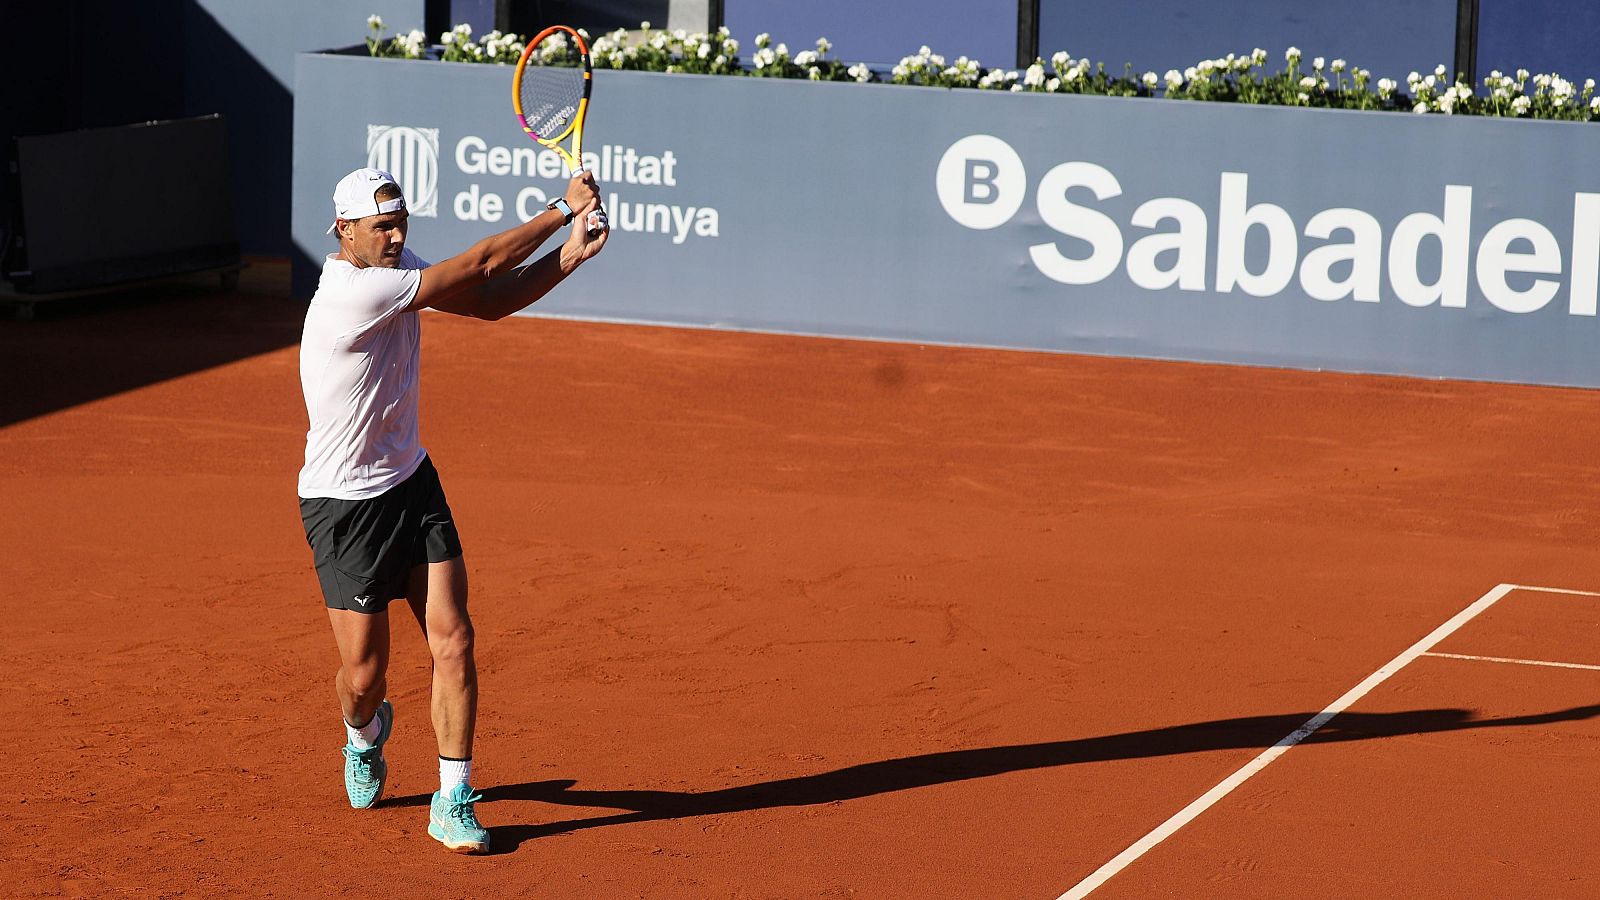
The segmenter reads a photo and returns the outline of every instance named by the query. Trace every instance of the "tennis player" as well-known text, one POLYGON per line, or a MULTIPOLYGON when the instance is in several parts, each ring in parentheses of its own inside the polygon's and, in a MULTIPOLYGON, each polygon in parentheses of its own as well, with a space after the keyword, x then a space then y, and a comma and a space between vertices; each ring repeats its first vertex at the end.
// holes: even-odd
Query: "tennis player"
POLYGON ((350 805, 359 809, 372 807, 382 795, 387 772, 383 749, 393 729, 394 709, 385 696, 390 644, 389 603, 403 598, 422 628, 432 657, 431 717, 439 752, 440 790, 432 796, 429 833, 453 852, 485 852, 490 838, 475 816, 476 795, 470 785, 477 697, 473 628, 468 615, 468 582, 460 540, 437 473, 418 437, 420 315, 422 308, 497 321, 538 300, 604 247, 609 231, 585 226, 600 197, 592 173, 580 173, 544 212, 525 223, 484 239, 459 255, 431 265, 406 248, 408 212, 401 188, 389 173, 365 167, 342 178, 334 190, 336 253, 328 255, 306 316, 300 352, 300 374, 309 421, 304 465, 298 479, 299 506, 341 661, 334 685, 345 723, 344 778, 350 805), (577 218, 559 249, 519 267, 545 241, 577 218))

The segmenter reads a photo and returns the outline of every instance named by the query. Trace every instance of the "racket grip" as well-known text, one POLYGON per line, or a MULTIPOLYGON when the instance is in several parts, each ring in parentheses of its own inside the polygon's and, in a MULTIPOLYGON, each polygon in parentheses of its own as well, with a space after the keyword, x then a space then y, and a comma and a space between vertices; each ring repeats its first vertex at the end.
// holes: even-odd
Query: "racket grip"
POLYGON ((597 236, 609 229, 609 221, 607 216, 604 211, 596 209, 590 212, 586 218, 586 225, 588 233, 591 237, 597 236))

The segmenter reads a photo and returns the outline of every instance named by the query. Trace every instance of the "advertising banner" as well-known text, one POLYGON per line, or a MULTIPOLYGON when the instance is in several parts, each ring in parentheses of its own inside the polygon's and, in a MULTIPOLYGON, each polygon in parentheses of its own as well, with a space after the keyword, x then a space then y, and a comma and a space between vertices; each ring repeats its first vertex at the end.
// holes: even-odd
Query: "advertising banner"
MULTIPOLYGON (((597 71, 584 151, 601 184, 614 231, 608 250, 529 312, 595 319, 1499 381, 1600 386, 1596 318, 1600 268, 1600 129, 1581 124, 1242 106, 1225 104, 597 71)), ((510 111, 510 68, 309 54, 299 57, 296 94, 293 226, 297 293, 308 296, 323 255, 333 249, 331 187, 345 171, 368 164, 390 169, 405 186, 413 214, 410 247, 437 261, 540 211, 566 181, 559 158, 525 138, 510 111)))

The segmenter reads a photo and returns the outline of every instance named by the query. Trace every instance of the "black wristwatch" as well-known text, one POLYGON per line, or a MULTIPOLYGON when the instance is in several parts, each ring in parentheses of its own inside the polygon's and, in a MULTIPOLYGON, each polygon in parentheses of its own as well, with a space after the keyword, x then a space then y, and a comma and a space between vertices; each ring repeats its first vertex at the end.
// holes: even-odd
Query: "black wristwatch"
POLYGON ((563 197, 559 197, 547 203, 547 208, 558 210, 564 217, 564 224, 570 224, 575 215, 570 206, 563 197))

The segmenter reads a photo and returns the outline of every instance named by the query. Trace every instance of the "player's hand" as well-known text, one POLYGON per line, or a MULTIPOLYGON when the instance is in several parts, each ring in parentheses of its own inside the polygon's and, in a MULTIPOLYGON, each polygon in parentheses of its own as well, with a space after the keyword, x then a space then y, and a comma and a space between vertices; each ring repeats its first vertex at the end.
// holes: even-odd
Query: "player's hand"
POLYGON ((562 269, 569 274, 579 265, 600 252, 609 237, 609 226, 592 230, 597 215, 603 217, 597 195, 581 208, 575 207, 575 215, 566 241, 561 250, 562 269))
MULTIPOLYGON (((575 174, 569 182, 564 197, 570 209, 577 213, 588 204, 592 202, 598 203, 599 189, 592 173, 585 169, 575 174)), ((581 217, 574 220, 581 221, 581 217)))

